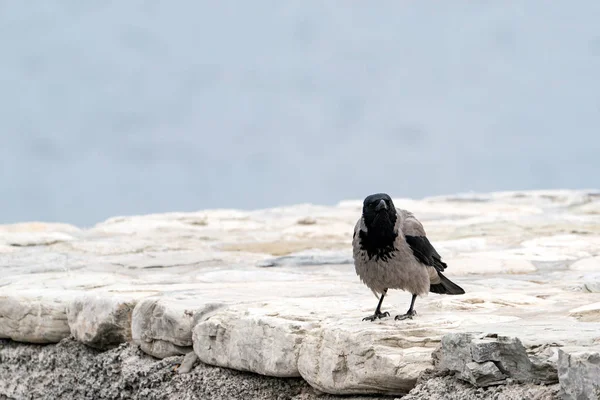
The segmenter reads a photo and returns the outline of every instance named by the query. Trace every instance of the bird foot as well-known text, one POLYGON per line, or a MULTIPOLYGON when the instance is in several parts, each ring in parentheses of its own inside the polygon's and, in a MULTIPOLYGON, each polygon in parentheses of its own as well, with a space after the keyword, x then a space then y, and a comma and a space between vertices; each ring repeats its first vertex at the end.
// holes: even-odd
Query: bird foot
POLYGON ((402 320, 409 319, 413 319, 413 317, 417 315, 417 312, 414 310, 410 310, 410 311, 403 315, 399 315, 395 316, 395 320, 402 320))
POLYGON ((376 319, 380 319, 384 317, 388 317, 391 315, 387 312, 382 312, 384 313, 378 312, 373 315, 363 318, 363 321, 369 321, 373 322, 376 319))

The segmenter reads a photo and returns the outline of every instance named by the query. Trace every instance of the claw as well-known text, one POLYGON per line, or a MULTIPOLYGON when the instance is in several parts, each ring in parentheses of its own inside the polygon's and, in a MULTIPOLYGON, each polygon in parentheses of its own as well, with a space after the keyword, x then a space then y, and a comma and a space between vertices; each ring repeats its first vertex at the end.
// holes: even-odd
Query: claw
POLYGON ((388 317, 390 316, 389 312, 384 312, 382 313, 377 313, 373 315, 363 318, 363 321, 369 321, 373 322, 376 319, 380 319, 384 317, 388 317))
POLYGON ((417 314, 415 310, 412 310, 403 315, 399 315, 395 316, 395 320, 402 320, 409 319, 413 319, 413 317, 417 315, 417 314))

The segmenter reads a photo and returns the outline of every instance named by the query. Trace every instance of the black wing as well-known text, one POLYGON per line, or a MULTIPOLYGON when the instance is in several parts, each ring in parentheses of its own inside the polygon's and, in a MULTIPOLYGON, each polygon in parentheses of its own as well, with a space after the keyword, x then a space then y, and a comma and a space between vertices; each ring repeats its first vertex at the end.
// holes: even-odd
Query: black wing
POLYGON ((441 261, 441 257, 425 236, 415 236, 405 235, 405 240, 409 245, 415 257, 423 264, 434 267, 439 272, 446 270, 447 264, 441 261))

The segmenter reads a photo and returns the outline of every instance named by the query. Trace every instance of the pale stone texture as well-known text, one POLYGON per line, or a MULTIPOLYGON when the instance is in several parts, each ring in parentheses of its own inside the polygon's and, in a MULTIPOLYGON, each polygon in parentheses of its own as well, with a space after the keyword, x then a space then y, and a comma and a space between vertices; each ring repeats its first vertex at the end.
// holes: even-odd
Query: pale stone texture
POLYGON ((66 309, 66 295, 60 296, 45 296, 32 293, 22 293, 18 295, 0 295, 0 338, 7 338, 17 341, 33 343, 55 343, 70 335, 70 330, 67 322, 66 309))
POLYGON ((583 271, 600 272, 600 257, 594 257, 590 258, 586 258, 578 261, 574 263, 570 266, 570 269, 576 271, 583 271))
POLYGON ((33 223, 20 223, 16 224, 0 225, 0 244, 16 247, 42 246, 49 245, 61 242, 75 240, 76 236, 81 230, 74 226, 66 224, 31 222, 33 223))
POLYGON ((340 394, 373 393, 398 394, 406 393, 414 386, 419 375, 428 368, 432 367, 430 356, 434 342, 427 336, 420 336, 418 332, 408 332, 396 329, 391 326, 381 327, 347 323, 340 326, 332 322, 312 332, 303 340, 298 365, 301 376, 316 388, 329 393, 340 394))
POLYGON ((535 272, 536 269, 532 262, 525 260, 509 260, 488 256, 482 254, 458 258, 450 258, 446 261, 455 267, 453 272, 454 276, 472 274, 482 274, 486 275, 493 274, 523 274, 535 272))
POLYGON ((68 322, 71 334, 75 339, 92 347, 103 349, 115 347, 119 344, 131 341, 131 327, 132 313, 137 301, 130 296, 124 297, 102 293, 79 296, 68 303, 67 312, 68 322))
POLYGON ((590 304, 576 308, 570 311, 570 315, 571 315, 581 321, 586 322, 600 322, 600 303, 596 303, 590 304))
POLYGON ((270 307, 263 307, 257 306, 246 308, 234 308, 226 309, 206 320, 197 324, 194 330, 194 350, 201 360, 206 363, 240 370, 256 372, 265 375, 284 377, 300 376, 297 365, 300 347, 307 332, 316 326, 312 321, 301 318, 294 318, 293 312, 286 315, 278 314, 276 306, 270 307))
POLYGON ((162 358, 175 355, 185 354, 191 351, 192 341, 191 334, 193 315, 194 311, 183 305, 171 302, 167 299, 155 298, 148 298, 139 302, 134 309, 132 320, 132 333, 133 339, 145 352, 158 358, 162 358))
MULTIPOLYGON (((419 200, 394 199, 397 206, 411 210, 423 223, 430 239, 448 263, 447 275, 467 291, 464 296, 441 296, 433 294, 417 299, 415 320, 394 322, 393 316, 407 311, 411 295, 390 290, 382 306, 392 317, 372 323, 361 321, 375 309, 377 300, 355 275, 351 253, 352 230, 361 210, 362 200, 346 201, 332 207, 301 205, 253 211, 223 210, 116 217, 85 230, 59 224, 27 223, 0 227, 0 337, 38 343, 54 343, 72 334, 89 344, 104 342, 101 338, 114 333, 120 342, 128 337, 124 323, 128 313, 116 315, 121 300, 111 304, 111 298, 139 300, 131 314, 131 339, 147 353, 159 358, 195 352, 204 362, 276 376, 302 376, 315 387, 330 393, 402 393, 410 389, 423 369, 432 365, 431 354, 444 335, 469 332, 518 338, 532 363, 554 365, 557 347, 584 349, 600 345, 597 305, 600 301, 600 271, 595 269, 600 253, 600 214, 594 212, 600 202, 598 193, 590 191, 535 191, 444 196, 419 200), (99 300, 89 303, 76 303, 82 294, 99 300), (97 312, 90 311, 104 302, 111 305, 97 312), (104 329, 117 319, 116 328, 104 329)), ((486 357, 464 361, 467 380, 487 384, 503 382, 508 373, 486 357)))
POLYGON ((566 400, 575 400, 600 399, 600 348, 595 351, 568 351, 559 350, 558 365, 558 370, 560 385, 563 392, 563 398, 566 400))

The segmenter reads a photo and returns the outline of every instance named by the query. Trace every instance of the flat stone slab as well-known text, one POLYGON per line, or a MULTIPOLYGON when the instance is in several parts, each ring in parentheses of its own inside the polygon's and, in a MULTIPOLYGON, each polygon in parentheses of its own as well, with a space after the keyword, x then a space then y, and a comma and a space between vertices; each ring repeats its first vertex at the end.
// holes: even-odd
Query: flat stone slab
POLYGON ((70 331, 67 320, 66 309, 69 299, 69 293, 63 293, 61 297, 48 295, 42 292, 22 290, 19 294, 0 294, 0 338, 8 338, 16 341, 32 343, 55 343, 70 335, 70 331))
MULTIPOLYGON (((351 245, 353 227, 361 212, 361 201, 346 201, 331 207, 303 205, 254 211, 216 210, 112 218, 87 230, 61 224, 28 223, 0 226, 0 338, 36 343, 55 343, 68 336, 98 348, 109 348, 124 342, 137 343, 143 351, 157 358, 188 354, 192 351, 205 363, 272 376, 301 376, 315 388, 332 394, 407 393, 424 370, 435 367, 433 352, 443 347, 443 340, 457 334, 493 335, 517 339, 529 358, 534 353, 536 362, 557 366, 557 349, 567 348, 582 351, 600 346, 600 289, 600 270, 596 269, 600 255, 600 194, 592 191, 535 191, 445 196, 420 200, 394 199, 397 206, 411 210, 422 221, 433 244, 448 263, 447 275, 467 291, 462 297, 431 294, 416 301, 417 316, 413 320, 395 321, 393 315, 404 313, 409 306, 410 294, 390 290, 382 306, 391 316, 373 323, 361 321, 374 310, 378 299, 357 279, 352 262, 351 245)), ((509 375, 493 357, 463 360, 465 380, 477 384, 503 384, 509 375)))

